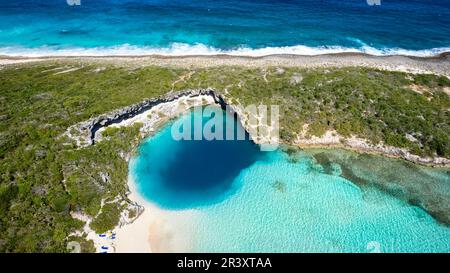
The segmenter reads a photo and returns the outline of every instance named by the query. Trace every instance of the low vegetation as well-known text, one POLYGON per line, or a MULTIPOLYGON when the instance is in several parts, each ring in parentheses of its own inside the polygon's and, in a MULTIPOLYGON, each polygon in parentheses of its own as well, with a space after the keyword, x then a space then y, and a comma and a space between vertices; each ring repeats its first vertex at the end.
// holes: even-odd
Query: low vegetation
POLYGON ((377 143, 381 141, 389 145, 407 148, 415 154, 450 157, 450 98, 443 90, 450 87, 450 82, 447 78, 430 75, 412 75, 361 68, 324 69, 308 70, 289 68, 269 68, 265 69, 233 67, 188 70, 157 67, 121 67, 106 65, 100 70, 99 65, 66 61, 6 66, 0 70, 0 252, 65 252, 68 240, 82 241, 82 251, 92 251, 92 244, 74 232, 82 230, 84 223, 71 217, 71 213, 81 213, 92 218, 91 228, 100 233, 111 229, 118 223, 123 204, 114 200, 126 200, 127 158, 139 141, 138 132, 139 126, 106 130, 104 141, 82 149, 76 147, 75 143, 62 135, 69 126, 97 115, 175 90, 212 87, 231 99, 244 105, 261 103, 281 105, 281 138, 287 142, 292 141, 304 124, 308 124, 310 135, 320 135, 329 129, 345 136, 356 135, 377 143), (412 89, 412 85, 425 88, 426 92, 421 93, 412 89), (61 74, 61 67, 80 69, 61 74))

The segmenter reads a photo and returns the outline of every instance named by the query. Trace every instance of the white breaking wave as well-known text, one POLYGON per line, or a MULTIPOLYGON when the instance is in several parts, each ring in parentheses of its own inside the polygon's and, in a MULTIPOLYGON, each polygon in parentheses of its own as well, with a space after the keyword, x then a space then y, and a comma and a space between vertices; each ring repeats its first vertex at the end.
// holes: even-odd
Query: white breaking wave
POLYGON ((402 55, 408 56, 427 57, 435 56, 445 52, 450 52, 450 47, 437 48, 421 50, 410 50, 398 48, 393 48, 379 49, 364 45, 358 48, 352 48, 337 46, 328 46, 310 47, 301 45, 281 47, 270 47, 255 49, 243 47, 228 50, 224 50, 201 44, 192 45, 180 43, 173 43, 171 46, 162 48, 146 46, 137 46, 126 44, 117 46, 88 48, 78 47, 69 47, 63 48, 44 46, 35 48, 17 47, 4 47, 0 48, 0 55, 15 57, 43 57, 54 56, 58 57, 67 56, 132 56, 152 55, 173 56, 180 56, 203 55, 207 56, 225 54, 223 55, 258 57, 272 55, 288 54, 291 55, 304 55, 309 56, 316 55, 342 53, 364 53, 377 56, 402 55))

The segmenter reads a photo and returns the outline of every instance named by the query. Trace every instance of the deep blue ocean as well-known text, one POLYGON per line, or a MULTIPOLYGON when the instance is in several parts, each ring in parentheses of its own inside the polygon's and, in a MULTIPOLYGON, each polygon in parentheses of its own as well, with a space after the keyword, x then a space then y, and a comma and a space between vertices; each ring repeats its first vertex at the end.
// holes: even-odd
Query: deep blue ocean
POLYGON ((344 52, 363 52, 376 55, 397 54, 424 56, 435 55, 450 49, 450 0, 380 0, 380 5, 368 5, 378 0, 287 0, 280 1, 268 0, 124 0, 80 0, 80 6, 70 6, 67 0, 0 0, 0 55, 25 55, 30 56, 53 55, 129 55, 156 54, 175 55, 224 53, 238 55, 263 55, 285 53, 310 55, 314 54, 344 52))

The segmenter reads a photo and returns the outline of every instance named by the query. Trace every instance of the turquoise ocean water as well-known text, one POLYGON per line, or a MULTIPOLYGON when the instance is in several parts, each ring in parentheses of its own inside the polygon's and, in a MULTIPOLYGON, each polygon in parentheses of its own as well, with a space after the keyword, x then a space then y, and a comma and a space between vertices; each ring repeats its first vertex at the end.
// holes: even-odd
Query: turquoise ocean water
MULTIPOLYGON (((127 55, 160 54, 173 55, 225 53, 239 55, 296 54, 314 54, 344 52, 363 52, 376 55, 397 54, 424 56, 435 55, 450 49, 450 2, 446 0, 322 0, 208 0, 204 1, 184 0, 80 0, 80 5, 69 5, 67 0, 0 0, 0 55, 44 56, 49 55, 127 55), (380 2, 380 5, 369 5, 368 3, 380 2)), ((68 1, 72 3, 79 0, 68 1)))
MULTIPOLYGON (((390 185, 397 185, 396 192, 414 186, 423 188, 423 195, 437 194, 436 198, 450 196, 450 175, 448 170, 424 168, 408 164, 400 160, 387 159, 379 156, 361 156, 355 153, 338 150, 313 150, 285 152, 285 146, 274 152, 262 152, 250 141, 174 141, 171 137, 171 124, 143 142, 136 157, 131 163, 130 174, 134 179, 139 193, 149 201, 167 210, 187 211, 193 209, 197 212, 192 220, 193 251, 202 252, 450 252, 450 228, 438 222, 420 207, 411 205, 401 196, 379 190, 372 181, 390 185), (359 179, 349 180, 350 172, 359 179), (405 178, 408 186, 399 187, 405 178), (327 155, 328 163, 324 163, 323 155, 327 155)), ((189 119, 200 113, 188 113, 181 119, 189 119)))

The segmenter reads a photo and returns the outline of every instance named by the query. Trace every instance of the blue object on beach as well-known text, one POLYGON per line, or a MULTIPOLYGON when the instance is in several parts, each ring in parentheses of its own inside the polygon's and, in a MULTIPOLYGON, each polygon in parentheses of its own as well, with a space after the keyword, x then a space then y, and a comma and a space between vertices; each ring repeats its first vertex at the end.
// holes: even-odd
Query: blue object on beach
POLYGON ((106 235, 104 234, 100 234, 99 237, 106 237, 106 235))
POLYGON ((104 246, 100 247, 104 250, 108 250, 108 247, 104 246))

